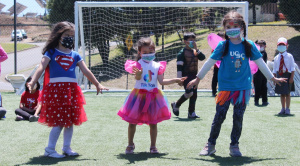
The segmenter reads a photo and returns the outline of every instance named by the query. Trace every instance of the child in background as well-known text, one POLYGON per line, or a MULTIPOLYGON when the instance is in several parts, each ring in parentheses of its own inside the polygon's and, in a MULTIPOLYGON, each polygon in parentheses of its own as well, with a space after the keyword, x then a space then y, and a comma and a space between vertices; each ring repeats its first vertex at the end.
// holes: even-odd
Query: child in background
POLYGON ((196 75, 198 71, 198 60, 202 60, 201 61, 205 59, 205 55, 197 48, 197 45, 195 41, 196 37, 195 33, 188 32, 184 34, 184 40, 185 46, 177 55, 177 78, 186 77, 187 77, 183 84, 184 85, 185 93, 175 102, 171 103, 171 105, 174 115, 179 116, 179 107, 189 98, 188 118, 199 118, 199 117, 195 112, 195 107, 197 96, 197 88, 195 89, 187 89, 186 86, 190 80, 196 78, 196 75))
POLYGON ((288 80, 287 83, 283 83, 280 87, 276 85, 275 89, 275 93, 280 94, 282 108, 279 114, 285 114, 289 115, 290 113, 290 99, 291 101, 290 93, 291 91, 295 91, 294 82, 294 76, 295 68, 293 55, 292 55, 286 51, 288 47, 288 42, 286 38, 282 37, 278 39, 277 45, 277 49, 279 53, 274 59, 274 63, 273 72, 274 76, 280 78, 285 78, 288 80))
POLYGON ((226 117, 227 112, 231 102, 234 106, 233 111, 233 126, 231 134, 230 153, 231 156, 242 156, 242 155, 239 149, 239 140, 242 130, 243 118, 247 103, 249 103, 252 78, 251 71, 249 63, 249 59, 253 60, 258 66, 265 76, 278 84, 286 80, 284 77, 279 79, 274 77, 261 57, 262 56, 252 41, 244 39, 246 35, 246 25, 242 15, 235 11, 231 11, 225 15, 222 24, 225 31, 225 41, 218 42, 219 43, 210 57, 205 63, 197 75, 197 78, 193 80, 188 84, 188 89, 198 85, 200 81, 216 62, 217 60, 221 60, 218 76, 219 84, 219 92, 216 98, 216 113, 212 125, 208 142, 204 148, 200 153, 200 155, 210 155, 216 152, 215 148, 216 142, 220 132, 222 124, 226 117), (244 38, 241 38, 241 32, 243 32, 244 38))
POLYGON ((45 79, 49 77, 46 76, 49 75, 50 81, 44 81, 43 89, 40 95, 41 111, 38 122, 45 125, 52 127, 49 137, 48 145, 45 149, 44 155, 53 158, 62 158, 66 156, 78 156, 79 154, 73 151, 70 146, 73 133, 73 125, 80 125, 87 120, 86 114, 83 106, 85 102, 84 96, 80 88, 77 83, 75 72, 76 65, 78 66, 84 75, 96 86, 97 94, 103 90, 108 90, 99 83, 92 73, 86 66, 82 58, 77 52, 73 51, 74 47, 75 25, 72 23, 64 21, 66 22, 60 22, 54 25, 49 38, 43 50, 44 55, 38 68, 28 85, 30 90, 32 90, 37 81, 45 69, 45 79), (55 147, 60 134, 64 127, 63 155, 56 152, 55 147))
POLYGON ((126 154, 130 154, 134 153, 135 145, 133 141, 136 129, 136 125, 146 124, 150 126, 150 136, 151 142, 150 149, 150 153, 159 153, 156 147, 157 129, 157 123, 166 120, 170 119, 171 115, 164 97, 161 90, 157 89, 157 81, 162 85, 167 85, 175 83, 181 84, 187 78, 182 78, 164 79, 163 73, 164 73, 166 66, 166 62, 164 61, 157 62, 153 61, 155 58, 155 45, 150 37, 144 37, 140 38, 137 44, 138 48, 138 57, 137 61, 127 60, 125 64, 125 70, 131 73, 135 74, 136 83, 134 88, 126 99, 124 104, 118 112, 118 114, 121 118, 129 123, 128 130, 128 145, 125 151, 126 154))
MULTIPOLYGON (((255 95, 254 100, 255 106, 259 106, 259 98, 262 97, 262 106, 266 106, 270 103, 268 103, 267 92, 267 80, 266 78, 260 70, 259 70, 253 75, 253 79, 255 91, 255 95)), ((260 46, 260 52, 265 63, 267 63, 267 54, 265 50, 266 46, 266 42, 263 40, 256 40, 258 41, 254 42, 260 46)))
POLYGON ((21 96, 20 104, 19 108, 15 110, 16 118, 15 120, 17 121, 24 120, 28 120, 31 122, 37 121, 39 117, 38 116, 40 109, 38 109, 39 107, 38 101, 40 90, 39 92, 40 86, 40 85, 37 81, 37 86, 33 89, 30 91, 29 92, 28 83, 33 79, 30 77, 28 77, 25 84, 25 90, 21 96))
MULTIPOLYGON (((5 61, 8 57, 7 54, 1 46, 0 44, 0 77, 1 75, 1 62, 5 61)), ((2 97, 0 92, 0 119, 5 118, 6 111, 2 106, 2 97)))

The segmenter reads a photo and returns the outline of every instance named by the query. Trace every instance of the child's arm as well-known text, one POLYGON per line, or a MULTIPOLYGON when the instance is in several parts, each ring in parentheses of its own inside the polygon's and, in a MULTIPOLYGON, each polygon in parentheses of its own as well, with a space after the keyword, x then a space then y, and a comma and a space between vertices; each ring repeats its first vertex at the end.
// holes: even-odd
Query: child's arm
POLYGON ((158 82, 162 85, 167 85, 176 83, 180 84, 181 83, 186 79, 188 78, 186 77, 177 78, 169 79, 164 79, 164 75, 162 74, 160 75, 158 75, 157 79, 158 77, 158 82))
POLYGON ((291 74, 289 81, 290 84, 294 82, 294 72, 296 71, 292 71, 291 74))
POLYGON ((271 72, 266 64, 263 60, 264 59, 260 58, 256 60, 253 61, 256 63, 260 70, 268 80, 271 80, 280 86, 280 82, 286 82, 287 78, 276 78, 271 72))
POLYGON ((140 80, 143 72, 143 68, 142 67, 140 71, 137 67, 134 66, 132 70, 133 70, 133 75, 134 73, 135 77, 136 80, 140 80))
POLYGON ((1 46, 0 44, 0 62, 1 62, 5 61, 8 57, 7 54, 1 46))
POLYGON ((78 65, 83 74, 96 86, 97 90, 97 96, 99 93, 99 91, 102 95, 102 90, 109 90, 109 89, 101 85, 97 80, 93 74, 87 67, 84 62, 85 61, 81 61, 77 63, 79 64, 78 65))
POLYGON ((211 68, 211 67, 218 61, 210 58, 204 63, 204 64, 198 73, 196 78, 190 81, 187 86, 187 89, 191 89, 193 86, 195 90, 196 89, 200 81, 201 80, 202 80, 207 73, 211 68))
POLYGON ((45 69, 48 65, 50 61, 50 59, 45 57, 46 56, 44 56, 41 61, 41 63, 40 63, 38 68, 34 74, 31 81, 28 83, 28 87, 30 91, 31 91, 38 80, 45 69))
POLYGON ((40 114, 41 109, 41 105, 42 104, 38 103, 37 108, 35 111, 35 112, 34 116, 38 116, 39 112, 40 114))
POLYGON ((20 106, 19 107, 23 110, 29 112, 34 112, 34 110, 26 107, 24 106, 25 104, 24 103, 20 103, 20 106))

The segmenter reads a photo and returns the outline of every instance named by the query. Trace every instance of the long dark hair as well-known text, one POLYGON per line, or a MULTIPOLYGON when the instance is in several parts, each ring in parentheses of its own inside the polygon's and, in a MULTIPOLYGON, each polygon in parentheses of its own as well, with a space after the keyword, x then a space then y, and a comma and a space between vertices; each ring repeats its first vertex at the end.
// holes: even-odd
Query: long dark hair
POLYGON ((141 59, 141 57, 140 52, 142 47, 145 46, 152 46, 155 50, 155 44, 151 38, 149 37, 142 37, 138 40, 137 45, 138 51, 139 53, 137 55, 137 61, 141 59))
MULTIPOLYGON (((54 53, 54 50, 59 44, 59 41, 63 33, 68 30, 75 30, 75 25, 72 23, 65 21, 64 22, 60 22, 55 24, 52 29, 51 33, 42 52, 43 56, 47 51, 53 51, 52 53, 54 53)), ((73 48, 74 50, 74 46, 73 44, 73 48)))
MULTIPOLYGON (((29 88, 27 87, 26 83, 30 82, 32 79, 32 78, 30 75, 26 80, 25 87, 25 91, 28 92, 29 92, 29 88)), ((39 90, 40 89, 40 85, 38 81, 36 82, 37 86, 36 90, 39 90)))
MULTIPOLYGON (((246 25, 242 15, 240 14, 236 11, 229 11, 224 17, 222 24, 225 30, 225 26, 228 21, 234 20, 238 21, 241 26, 244 30, 243 34, 245 38, 247 34, 246 31, 246 25)), ((247 57, 251 57, 252 56, 251 51, 252 46, 246 39, 241 43, 245 46, 245 52, 247 57)), ((222 57, 226 56, 228 52, 229 48, 229 38, 226 34, 226 31, 225 34, 225 40, 226 38, 225 48, 222 57)))

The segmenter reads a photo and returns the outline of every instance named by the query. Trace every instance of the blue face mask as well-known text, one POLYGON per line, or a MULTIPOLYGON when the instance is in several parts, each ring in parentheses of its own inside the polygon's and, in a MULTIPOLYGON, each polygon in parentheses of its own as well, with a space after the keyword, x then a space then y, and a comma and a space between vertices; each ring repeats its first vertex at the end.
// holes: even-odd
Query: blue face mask
POLYGON ((154 60, 155 58, 155 53, 151 53, 147 54, 142 54, 141 57, 142 60, 148 63, 154 60))
POLYGON ((286 51, 286 46, 284 45, 279 45, 277 48, 278 51, 282 53, 286 51))
POLYGON ((194 44, 193 46, 194 41, 189 41, 189 46, 190 48, 194 48, 194 44))
POLYGON ((230 38, 236 38, 240 36, 241 28, 234 28, 230 29, 227 29, 226 31, 226 35, 230 38))

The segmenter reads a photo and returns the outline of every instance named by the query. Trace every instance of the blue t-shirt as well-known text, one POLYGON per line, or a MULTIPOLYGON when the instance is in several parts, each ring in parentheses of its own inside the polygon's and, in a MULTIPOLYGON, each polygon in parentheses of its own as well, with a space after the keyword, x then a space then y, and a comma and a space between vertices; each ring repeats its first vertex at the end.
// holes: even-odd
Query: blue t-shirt
MULTIPOLYGON (((249 58, 245 55, 245 47, 242 43, 238 44, 233 44, 229 39, 229 49, 227 55, 222 57, 225 47, 226 41, 220 41, 210 58, 217 60, 221 60, 221 64, 219 68, 218 77, 218 83, 219 91, 231 91, 246 90, 251 89, 251 84, 252 80, 251 71, 249 63, 249 58)), ((261 53, 258 50, 253 42, 249 40, 246 40, 252 45, 251 54, 250 60, 256 60, 262 57, 261 53)))
POLYGON ((79 54, 78 52, 72 51, 69 53, 65 53, 55 49, 53 54, 52 54, 48 51, 46 52, 44 56, 48 57, 50 60, 49 65, 48 63, 49 67, 50 78, 67 77, 72 78, 76 78, 75 69, 78 62, 83 60, 79 54))

